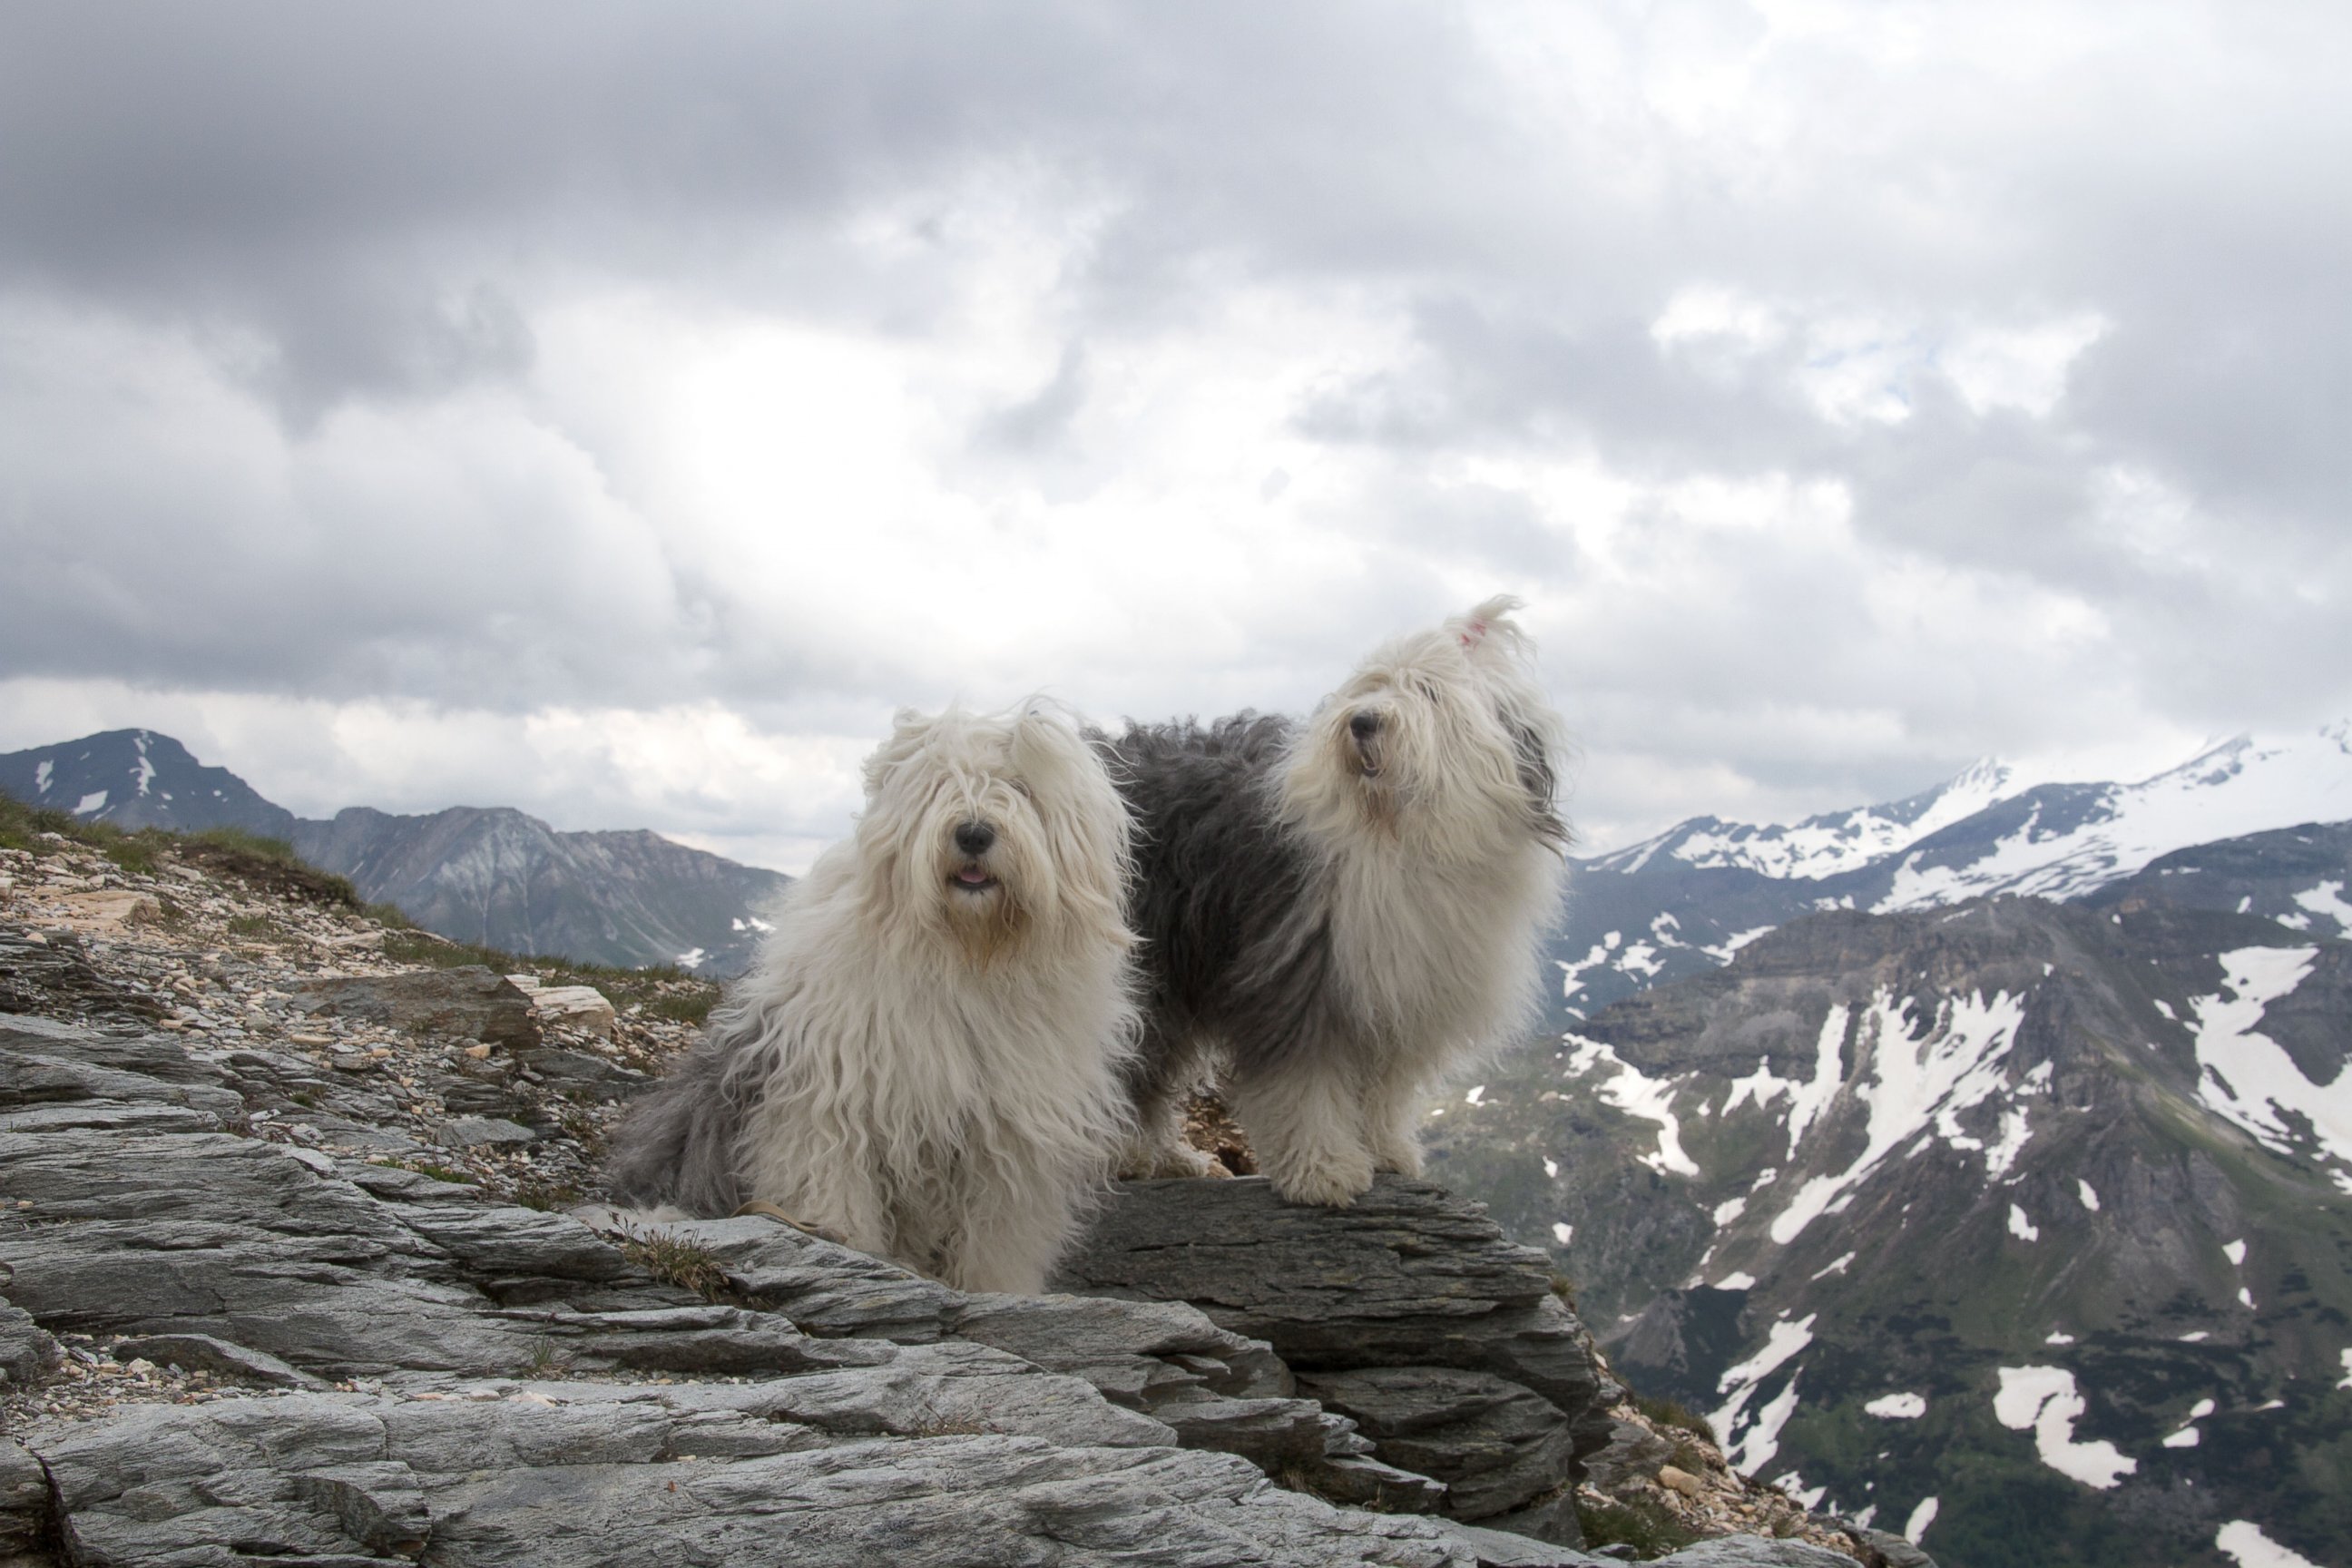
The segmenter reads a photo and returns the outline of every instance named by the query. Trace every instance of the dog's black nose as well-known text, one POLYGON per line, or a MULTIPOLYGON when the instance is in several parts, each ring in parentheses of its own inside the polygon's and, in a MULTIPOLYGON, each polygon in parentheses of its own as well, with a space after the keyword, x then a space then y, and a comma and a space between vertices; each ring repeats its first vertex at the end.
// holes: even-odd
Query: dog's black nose
POLYGON ((1376 734, 1381 726, 1381 719, 1377 712, 1367 710, 1355 711, 1351 716, 1348 724, 1351 733, 1359 740, 1367 740, 1376 734))
POLYGON ((985 822, 971 821, 961 824, 954 829, 953 841, 959 850, 967 855, 977 856, 986 851, 995 842, 996 831, 985 822))

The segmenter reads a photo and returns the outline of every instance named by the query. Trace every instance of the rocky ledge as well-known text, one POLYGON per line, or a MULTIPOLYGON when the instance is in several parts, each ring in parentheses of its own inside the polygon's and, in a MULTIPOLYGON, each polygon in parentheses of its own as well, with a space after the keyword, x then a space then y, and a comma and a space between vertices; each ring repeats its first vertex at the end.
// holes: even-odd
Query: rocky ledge
MULTIPOLYGON (((641 1227, 590 1207, 566 1213, 504 1202, 509 1152, 483 1156, 472 1182, 416 1154, 476 1156, 426 1072, 546 1049, 547 1019, 494 981, 287 973, 283 1015, 248 1011, 241 1042, 161 1029, 171 1011, 92 1006, 121 989, 108 942, 18 929, 0 941, 26 995, 75 995, 75 1017, 0 1015, 0 1563, 256 1565, 753 1563, 1596 1564, 1573 1544, 1580 1467, 1626 1466, 1622 1397, 1535 1255, 1505 1242, 1479 1211, 1421 1183, 1386 1182, 1351 1211, 1290 1208, 1254 1182, 1136 1184, 1114 1197, 1060 1296, 971 1296, 761 1217, 641 1227), (383 1111, 331 1067, 314 1095, 289 1087, 299 1031, 331 1053, 384 1031, 383 1111)), ((1814 1541, 1730 1534, 1667 1558, 1688 1568, 1837 1568, 1876 1553, 1781 1503, 1814 1541)), ((517 1127, 542 1163, 585 1169, 573 1119, 533 1114, 544 1070, 514 1085, 517 1127)), ((608 1056, 554 1104, 603 1110, 628 1082, 608 1056)))

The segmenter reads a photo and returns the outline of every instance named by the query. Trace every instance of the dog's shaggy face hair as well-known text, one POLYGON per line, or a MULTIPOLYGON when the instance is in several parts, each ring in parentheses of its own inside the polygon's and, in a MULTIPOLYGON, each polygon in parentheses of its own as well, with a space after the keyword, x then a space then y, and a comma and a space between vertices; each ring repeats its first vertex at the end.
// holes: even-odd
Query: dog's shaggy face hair
POLYGON ((1013 715, 905 713, 864 768, 867 806, 852 838, 832 847, 788 894, 774 933, 693 1057, 624 1125, 608 1173, 615 1198, 716 1215, 760 1201, 969 1289, 1037 1290, 1103 1173, 1126 1118, 1119 1077, 1135 1037, 1126 909, 1130 821, 1097 756, 1059 714, 1034 703, 1013 715))
POLYGON ((864 912, 880 941, 912 956, 956 947, 971 965, 984 969, 1025 940, 1045 943, 1097 939, 1118 919, 1129 855, 1125 815, 1100 765, 1070 728, 1035 713, 1011 723, 953 710, 930 718, 902 711, 891 738, 866 760, 864 770, 867 805, 854 839, 864 870, 864 912))
POLYGON ((1527 639, 1507 615, 1517 602, 1497 597, 1432 630, 1400 637, 1375 651, 1318 710, 1296 742, 1282 784, 1285 812, 1301 829, 1334 844, 1361 834, 1389 838, 1403 853, 1437 862, 1475 865, 1522 850, 1531 843, 1564 849, 1569 835, 1556 806, 1557 766, 1564 745, 1560 723, 1531 679, 1527 639))
POLYGON ((1557 912, 1568 833, 1554 799, 1564 749, 1562 727, 1533 679, 1528 646, 1503 597, 1380 648, 1301 726, 1246 715, 1211 726, 1138 726, 1105 746, 1139 820, 1141 867, 1137 908, 1150 988, 1146 1054, 1136 1077, 1139 1131, 1127 1167, 1160 1174, 1202 1166, 1171 1140, 1172 1099, 1210 1063, 1222 1058, 1261 1167, 1288 1198, 1343 1205, 1369 1185, 1376 1170, 1419 1171, 1418 1113, 1422 1095, 1450 1065, 1509 1039, 1530 1017, 1537 996, 1538 938, 1557 912))

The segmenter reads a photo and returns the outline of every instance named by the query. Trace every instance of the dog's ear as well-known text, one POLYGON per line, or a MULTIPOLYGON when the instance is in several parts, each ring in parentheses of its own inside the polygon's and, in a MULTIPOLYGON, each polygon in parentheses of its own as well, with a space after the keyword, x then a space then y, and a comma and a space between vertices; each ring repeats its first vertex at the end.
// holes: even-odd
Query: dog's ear
POLYGON ((918 752, 938 721, 938 716, 927 715, 911 708, 902 708, 894 712, 892 735, 866 758, 862 771, 865 792, 869 801, 875 799, 892 771, 918 752))
POLYGON ((1497 714, 1511 738, 1519 782, 1527 798, 1530 826, 1538 839, 1562 852, 1573 842, 1573 836, 1559 808, 1559 763, 1554 742, 1547 738, 1544 726, 1531 717, 1507 705, 1497 714))
POLYGON ((1509 615, 1523 606, 1523 601, 1507 594, 1489 598, 1462 615, 1449 619, 1445 624, 1474 663, 1519 658, 1526 646, 1525 635, 1509 615))
POLYGON ((1084 769, 1091 764, 1091 753, 1075 728, 1047 701, 1034 699, 1020 707, 1013 726, 1011 752, 1014 770, 1035 784, 1049 784, 1051 781, 1067 778, 1072 769, 1084 769))

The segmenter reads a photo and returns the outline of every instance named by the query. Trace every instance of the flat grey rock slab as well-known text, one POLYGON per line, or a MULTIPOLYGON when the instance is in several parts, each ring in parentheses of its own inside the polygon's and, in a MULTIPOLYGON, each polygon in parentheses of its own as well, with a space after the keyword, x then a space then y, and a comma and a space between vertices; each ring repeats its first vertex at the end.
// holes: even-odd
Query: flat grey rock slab
POLYGON ((496 1117, 466 1116, 455 1118, 442 1124, 436 1134, 437 1141, 448 1147, 458 1148, 526 1145, 539 1141, 539 1133, 519 1123, 496 1117))
POLYGON ((24 1014, 0 1014, 0 1052, 63 1057, 93 1066, 132 1073, 169 1083, 226 1086, 229 1076, 214 1064, 190 1055, 180 1040, 163 1033, 124 1033, 24 1014))
MULTIPOLYGON (((341 1394, 143 1408, 95 1423, 37 1426, 23 1440, 55 1481, 66 1549, 79 1560, 136 1568, 279 1559, 332 1564, 418 1555, 477 1568, 669 1562, 822 1565, 1236 1563, 1470 1568, 1478 1556, 1428 1521, 1349 1511, 1275 1488, 1240 1458, 1164 1447, 1097 1447, 982 1430, 860 1437, 803 1424, 797 1413, 713 1401, 719 1391, 597 1387, 576 1398, 570 1384, 541 1384, 415 1398, 341 1394)), ((898 1426, 915 1419, 914 1407, 893 1407, 898 1426)))
POLYGON ((961 1308, 962 1293, 896 1265, 764 1217, 654 1223, 623 1217, 595 1222, 644 1232, 658 1231, 693 1242, 723 1262, 731 1289, 786 1316, 811 1332, 831 1336, 883 1338, 908 1343, 941 1338, 946 1321, 961 1308))
POLYGON ((204 1334, 176 1333, 124 1338, 115 1343, 110 1353, 119 1361, 140 1357, 160 1365, 176 1365, 187 1371, 201 1371, 273 1387, 319 1389, 326 1386, 322 1380, 305 1373, 273 1356, 204 1334))

